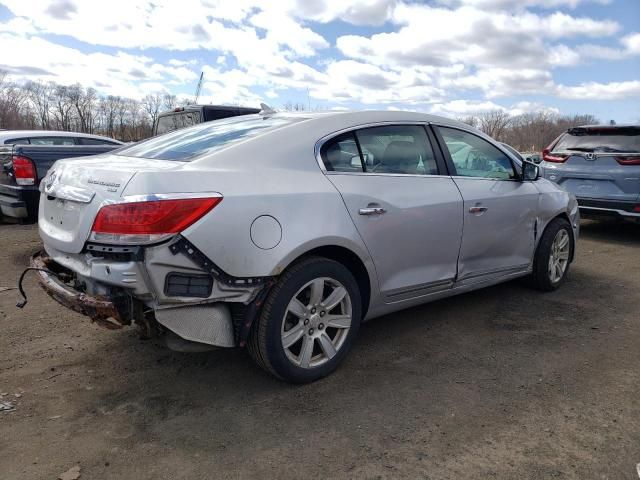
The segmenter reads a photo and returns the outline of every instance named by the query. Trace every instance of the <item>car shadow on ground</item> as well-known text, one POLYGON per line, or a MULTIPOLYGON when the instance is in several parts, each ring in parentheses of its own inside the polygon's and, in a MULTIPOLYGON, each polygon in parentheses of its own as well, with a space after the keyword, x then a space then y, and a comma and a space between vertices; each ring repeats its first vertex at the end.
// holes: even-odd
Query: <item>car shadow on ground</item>
POLYGON ((640 222, 605 220, 583 220, 581 222, 580 236, 585 239, 603 241, 623 245, 640 245, 640 222))

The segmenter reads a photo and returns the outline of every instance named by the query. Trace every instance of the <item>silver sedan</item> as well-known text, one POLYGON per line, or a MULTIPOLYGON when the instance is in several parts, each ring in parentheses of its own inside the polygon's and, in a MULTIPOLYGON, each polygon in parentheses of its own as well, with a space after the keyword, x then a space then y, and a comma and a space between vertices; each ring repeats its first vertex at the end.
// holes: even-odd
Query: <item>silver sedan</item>
POLYGON ((578 206, 573 195, 539 176, 537 166, 517 158, 503 146, 473 128, 448 119, 418 113, 366 111, 292 114, 267 112, 206 123, 156 137, 106 155, 56 162, 41 185, 39 228, 45 251, 33 258, 42 287, 59 302, 113 329, 136 322, 146 334, 161 332, 176 349, 200 346, 245 346, 260 366, 283 380, 300 383, 313 381, 333 372, 351 349, 361 322, 408 307, 526 276, 533 287, 550 292, 562 285, 574 256, 579 226, 578 206))

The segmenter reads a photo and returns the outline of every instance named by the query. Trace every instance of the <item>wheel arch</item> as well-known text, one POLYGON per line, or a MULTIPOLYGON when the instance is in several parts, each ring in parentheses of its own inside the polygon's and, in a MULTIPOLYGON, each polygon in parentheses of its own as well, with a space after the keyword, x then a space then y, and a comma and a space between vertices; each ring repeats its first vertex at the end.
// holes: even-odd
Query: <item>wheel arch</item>
POLYGON ((362 308, 362 319, 366 318, 369 308, 372 294, 373 280, 364 260, 354 251, 344 246, 332 244, 327 244, 313 247, 301 253, 289 262, 283 270, 300 261, 301 259, 313 256, 321 257, 336 261, 346 267, 354 277, 360 289, 362 308))
POLYGON ((570 263, 572 263, 574 259, 576 248, 576 240, 570 216, 566 211, 561 211, 550 217, 544 224, 542 229, 538 233, 538 243, 536 246, 536 252, 539 247, 540 240, 544 232, 553 221, 557 219, 563 219, 567 221, 571 227, 570 230, 571 239, 573 243, 573 247, 571 251, 570 263))

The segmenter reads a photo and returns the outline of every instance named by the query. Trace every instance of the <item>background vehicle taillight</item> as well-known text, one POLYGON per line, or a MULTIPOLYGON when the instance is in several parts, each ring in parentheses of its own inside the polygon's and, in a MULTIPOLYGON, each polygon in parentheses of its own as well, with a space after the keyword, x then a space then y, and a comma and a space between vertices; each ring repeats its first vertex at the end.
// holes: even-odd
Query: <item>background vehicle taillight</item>
POLYGON ((565 154, 551 153, 550 148, 545 148, 542 153, 542 157, 543 161, 555 163, 564 163, 570 155, 565 154))
POLYGON ((99 211, 94 221, 90 239, 97 242, 120 244, 144 244, 160 241, 184 230, 200 219, 222 201, 222 197, 206 197, 204 198, 185 198, 121 203, 103 206, 99 211))
POLYGON ((636 156, 623 156, 615 157, 617 162, 621 165, 640 165, 640 155, 636 156))
POLYGON ((12 158, 13 171, 16 182, 19 185, 35 185, 37 178, 36 168, 32 160, 24 156, 14 155, 12 158))

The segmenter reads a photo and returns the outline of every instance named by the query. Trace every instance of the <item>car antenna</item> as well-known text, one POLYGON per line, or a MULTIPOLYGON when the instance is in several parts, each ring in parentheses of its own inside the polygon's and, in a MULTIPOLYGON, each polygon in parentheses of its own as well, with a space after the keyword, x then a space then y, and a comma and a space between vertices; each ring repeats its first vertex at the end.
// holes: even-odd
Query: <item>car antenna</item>
POLYGON ((264 103, 260 103, 261 111, 260 109, 259 115, 261 115, 265 116, 270 115, 276 113, 276 110, 264 103))

